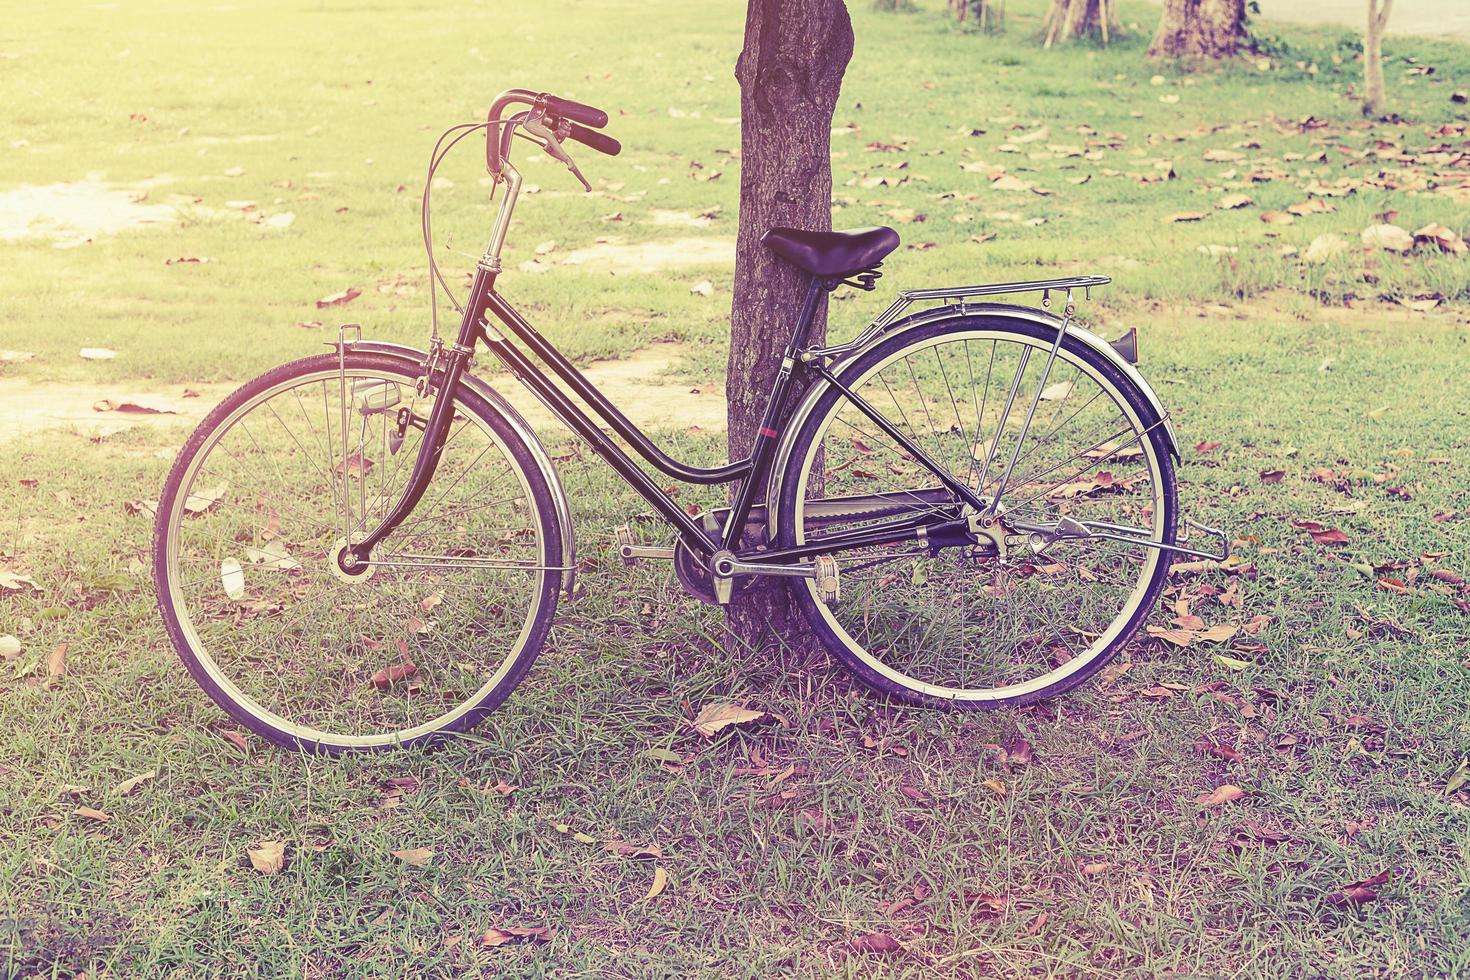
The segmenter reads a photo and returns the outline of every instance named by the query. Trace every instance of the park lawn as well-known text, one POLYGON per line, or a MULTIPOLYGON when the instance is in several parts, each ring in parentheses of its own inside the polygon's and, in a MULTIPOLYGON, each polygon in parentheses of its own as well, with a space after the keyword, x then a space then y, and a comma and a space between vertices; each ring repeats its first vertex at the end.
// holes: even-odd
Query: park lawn
MULTIPOLYGON (((858 47, 837 116, 834 158, 838 225, 895 221, 911 246, 888 261, 884 290, 834 304, 832 333, 854 333, 897 287, 1099 270, 1117 279, 1082 309, 1105 333, 1140 326, 1143 364, 1181 431, 1185 512, 1234 532, 1239 564, 1175 578, 1157 626, 1184 595, 1210 625, 1267 621, 1221 645, 1138 640, 1108 677, 1041 708, 963 716, 885 705, 820 658, 727 645, 716 612, 684 598, 663 565, 624 569, 609 549, 610 528, 645 507, 576 457, 564 463, 587 569, 529 680, 473 739, 439 751, 334 761, 304 759, 243 739, 184 674, 163 636, 145 571, 151 522, 126 504, 156 496, 183 429, 140 427, 101 439, 63 431, 0 441, 0 565, 40 584, 0 595, 0 630, 23 644, 0 678, 0 976, 527 976, 1452 975, 1470 968, 1470 798, 1451 781, 1470 749, 1470 621, 1454 577, 1470 577, 1466 385, 1470 257, 1345 253, 1319 267, 1276 254, 1330 232, 1352 239, 1388 207, 1410 231, 1434 220, 1466 232, 1470 204, 1445 192, 1395 193, 1362 182, 1382 169, 1418 171, 1439 126, 1466 118, 1448 94, 1470 71, 1470 48, 1390 40, 1390 94, 1406 125, 1362 124, 1331 61, 1336 35, 1282 29, 1276 66, 1152 80, 1138 36, 1109 50, 1036 51, 1025 3, 1000 38, 956 32, 934 11, 886 16, 853 4, 858 47), (769 714, 708 741, 689 728, 691 712, 729 700, 769 714), (1267 226, 1258 214, 1308 200, 1307 183, 1353 185, 1327 212, 1267 226), (1069 155, 1081 125, 1126 137, 1097 160, 1069 155), (964 164, 999 166, 1052 194, 1000 191, 964 164), (249 845, 284 841, 282 873, 252 871, 249 845), (550 938, 486 946, 487 928, 546 926, 550 938), (1388 871, 1374 902, 1343 902, 1343 888, 1388 871), (1342 530, 1346 544, 1320 546, 1296 521, 1342 530), (864 953, 855 939, 889 934, 904 951, 864 953), (1428 315, 1383 300, 1443 297, 1428 315), (66 673, 44 684, 50 658, 65 643, 66 673), (1199 803, 1225 784, 1245 791, 1233 803, 1199 803), (627 858, 606 845, 622 841, 661 853, 627 858), (1213 206, 1230 192, 1256 200, 1238 211, 1213 206), (1372 164, 1351 154, 1392 138, 1372 164), (1288 175, 1234 187, 1265 167, 1288 175), (1407 75, 1405 53, 1438 70, 1407 75), (432 850, 420 867, 392 854, 432 850), (156 773, 125 796, 119 783, 156 773)), ((602 197, 570 194, 570 176, 532 162, 511 267, 555 239, 544 261, 612 234, 630 242, 734 234, 738 169, 732 65, 739 43, 740 5, 607 3, 559 9, 419 6, 21 11, 0 36, 6 92, 5 185, 97 178, 202 199, 186 221, 59 250, 46 241, 8 243, 0 347, 36 353, 4 376, 160 387, 235 380, 319 346, 342 316, 362 321, 370 336, 422 343, 427 307, 415 218, 423 163, 440 125, 475 115, 501 87, 526 83, 609 107, 628 151, 616 160, 580 155, 602 197), (221 215, 242 199, 297 219, 282 231, 221 215), (691 213, 722 208, 706 228, 654 223, 656 209, 691 213), (317 310, 314 300, 353 285, 364 292, 351 306, 317 310), (113 361, 81 361, 82 346, 115 348, 113 361)), ((618 278, 545 263, 549 271, 506 278, 504 288, 580 361, 619 355, 664 337, 692 342, 682 373, 704 379, 721 370, 731 270, 714 265, 618 278)), ((485 231, 474 149, 446 163, 435 230, 472 254, 485 231)), ((704 461, 724 451, 717 433, 668 433, 704 461)))

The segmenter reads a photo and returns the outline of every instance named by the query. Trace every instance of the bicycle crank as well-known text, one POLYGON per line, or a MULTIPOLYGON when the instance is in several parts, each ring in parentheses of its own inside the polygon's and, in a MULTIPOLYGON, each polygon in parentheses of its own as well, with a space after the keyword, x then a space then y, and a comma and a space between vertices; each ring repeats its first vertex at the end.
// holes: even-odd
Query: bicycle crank
POLYGON ((725 605, 731 601, 736 576, 762 576, 791 577, 813 579, 820 599, 827 604, 836 602, 840 595, 840 576, 838 563, 833 555, 815 555, 811 564, 785 565, 743 561, 735 557, 732 552, 726 550, 715 553, 710 563, 717 604, 725 605))

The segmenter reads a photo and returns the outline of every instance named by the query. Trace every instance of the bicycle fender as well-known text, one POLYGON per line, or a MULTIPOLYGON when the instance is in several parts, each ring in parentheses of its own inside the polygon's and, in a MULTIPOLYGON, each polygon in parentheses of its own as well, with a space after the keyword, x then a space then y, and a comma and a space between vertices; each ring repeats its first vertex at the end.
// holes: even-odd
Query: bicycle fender
MULTIPOLYGON (((553 496, 553 505, 561 531, 562 545, 561 563, 564 568, 561 581, 563 591, 570 597, 573 590, 577 562, 575 536, 568 499, 551 458, 529 424, 510 402, 483 380, 466 372, 460 379, 499 412, 528 447, 553 496)), ((347 344, 350 350, 386 355, 421 366, 427 356, 426 352, 407 345, 378 341, 360 341, 347 344)))
MULTIPOLYGON (((1047 311, 1008 304, 973 304, 965 303, 924 310, 899 320, 876 336, 866 345, 848 354, 831 369, 841 379, 845 368, 873 347, 913 329, 947 319, 964 319, 975 315, 1039 323, 1054 328, 1062 326, 1063 320, 1047 311)), ((1178 441, 1171 419, 1160 398, 1135 366, 1120 354, 1107 340, 1073 323, 1066 324, 1067 333, 1100 355, 1139 388, 1162 425, 1166 446, 1177 461, 1181 458, 1178 441)), ((795 435, 805 423, 828 386, 813 384, 784 427, 785 434, 772 466, 765 500, 771 502, 778 500, 785 471, 794 447, 795 435)), ((776 507, 772 503, 767 509, 768 534, 776 541, 776 507)))

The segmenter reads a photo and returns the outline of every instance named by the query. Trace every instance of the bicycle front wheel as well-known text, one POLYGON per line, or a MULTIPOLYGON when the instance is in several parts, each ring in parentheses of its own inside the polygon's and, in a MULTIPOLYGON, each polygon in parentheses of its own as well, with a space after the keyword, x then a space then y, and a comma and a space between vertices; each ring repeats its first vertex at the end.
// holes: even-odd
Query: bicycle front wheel
POLYGON ((794 437, 777 506, 778 542, 788 548, 890 522, 962 519, 982 512, 948 488, 938 471, 969 487, 986 506, 999 495, 993 533, 839 551, 840 596, 826 602, 811 579, 793 587, 816 636, 867 685, 910 702, 969 708, 1031 703, 1077 686, 1107 663, 1145 620, 1167 578, 1168 556, 1145 542, 1173 543, 1176 517, 1175 477, 1162 423, 1137 385, 1093 349, 1070 335, 1047 370, 1056 327, 976 314, 911 328, 859 355, 842 376, 845 384, 907 439, 907 448, 835 387, 820 397, 794 437))
POLYGON ((343 374, 335 352, 286 364, 246 384, 206 417, 189 440, 169 475, 156 516, 153 577, 170 638, 194 679, 236 720, 279 745, 315 752, 364 751, 409 745, 469 729, 507 696, 537 656, 556 606, 562 540, 550 493, 528 445, 498 410, 462 385, 435 477, 415 510, 377 547, 368 565, 346 573, 335 559, 347 541, 364 537, 397 501, 408 479, 434 399, 417 395, 414 364, 372 353, 348 353, 343 374))

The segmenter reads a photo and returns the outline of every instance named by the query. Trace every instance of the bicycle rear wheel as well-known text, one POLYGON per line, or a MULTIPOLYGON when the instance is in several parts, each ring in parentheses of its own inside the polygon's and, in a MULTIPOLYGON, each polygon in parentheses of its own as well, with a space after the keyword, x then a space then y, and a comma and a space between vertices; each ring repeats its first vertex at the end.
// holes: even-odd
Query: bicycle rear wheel
POLYGON ((497 409, 462 385, 436 475, 413 514, 376 548, 367 566, 346 574, 334 559, 347 540, 360 540, 398 499, 412 468, 433 399, 417 395, 415 366, 382 354, 348 353, 344 381, 335 352, 286 364, 244 385, 205 418, 186 444, 166 482, 154 528, 154 573, 158 602, 174 646, 195 680, 236 720, 277 744, 308 752, 364 751, 410 745, 469 729, 508 695, 534 661, 556 608, 562 540, 550 493, 527 445, 497 409))
MULTIPOLYGON (((844 383, 898 429, 936 466, 971 488, 986 504, 1000 491, 996 539, 923 540, 839 552, 841 597, 826 603, 810 579, 793 587, 815 635, 867 685, 910 702, 968 708, 1030 703, 1073 688, 1109 662, 1145 620, 1167 578, 1168 555, 1142 541, 1173 543, 1176 524, 1175 476, 1162 425, 1142 391, 1103 356, 1072 336, 1065 340, 1048 375, 1043 376, 1056 327, 976 314, 912 328, 870 348, 842 373, 844 383), (1032 534, 1013 525, 1056 528, 1063 519, 1106 533, 1105 525, 1132 530, 1127 541, 1032 534), (1022 423, 1039 388, 1038 410, 1028 429, 1022 423), (998 487, 1013 453, 1017 463, 1003 492, 998 487)), ((927 516, 952 520, 977 512, 837 389, 820 396, 792 441, 777 508, 778 543, 791 548, 879 523, 927 516)))

